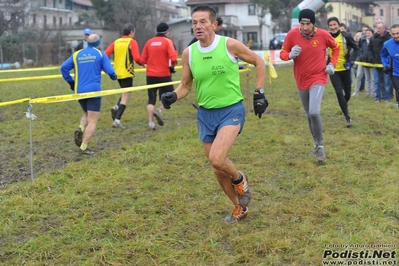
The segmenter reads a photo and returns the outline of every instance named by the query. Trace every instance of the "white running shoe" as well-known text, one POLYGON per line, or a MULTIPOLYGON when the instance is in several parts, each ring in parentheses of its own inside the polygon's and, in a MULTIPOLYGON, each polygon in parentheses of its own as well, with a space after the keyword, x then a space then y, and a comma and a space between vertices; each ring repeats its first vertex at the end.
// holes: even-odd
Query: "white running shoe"
POLYGON ((122 125, 122 124, 119 119, 115 119, 112 125, 113 128, 119 128, 126 129, 126 127, 122 125))
POLYGON ((156 127, 154 122, 149 122, 149 129, 154 130, 156 130, 156 127))
POLYGON ((324 146, 319 145, 318 147, 317 145, 316 156, 316 161, 319 162, 325 162, 326 160, 325 152, 324 147, 324 146))

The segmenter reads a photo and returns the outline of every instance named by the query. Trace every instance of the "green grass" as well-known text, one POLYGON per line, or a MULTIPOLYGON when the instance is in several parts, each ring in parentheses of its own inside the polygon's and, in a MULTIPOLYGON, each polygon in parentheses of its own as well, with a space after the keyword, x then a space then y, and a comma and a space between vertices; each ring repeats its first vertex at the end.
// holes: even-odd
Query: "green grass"
MULTIPOLYGON (((265 88, 270 104, 266 114, 260 120, 249 111, 244 129, 228 156, 237 167, 248 174, 253 196, 248 217, 237 224, 227 225, 221 221, 233 208, 219 187, 197 137, 195 111, 191 104, 195 99, 195 91, 163 112, 166 125, 153 132, 147 129, 146 108, 147 95, 145 91, 134 92, 123 118, 128 130, 112 129, 109 110, 119 95, 104 97, 98 128, 90 146, 100 152, 94 157, 80 157, 73 142, 73 132, 79 122, 81 111, 77 101, 34 105, 33 112, 38 118, 33 121, 34 183, 30 183, 29 150, 29 120, 25 118, 26 103, 0 108, 0 135, 3 143, 0 147, 0 265, 321 265, 326 244, 399 244, 398 178, 399 164, 397 110, 392 103, 376 103, 362 94, 350 100, 349 105, 354 127, 347 130, 332 87, 327 85, 322 105, 322 113, 327 162, 319 166, 309 154, 313 146, 304 112, 300 103, 292 72, 292 66, 277 67, 278 78, 265 88)), ((9 101, 21 98, 69 94, 69 85, 59 79, 38 81, 8 82, 1 85, 1 101, 9 101)), ((103 89, 118 89, 118 84, 105 77, 103 89)), ((134 85, 143 85, 145 80, 143 75, 137 75, 134 85)), ((251 94, 254 86, 254 70, 250 73, 251 94)), ((242 87, 245 91, 245 74, 242 74, 242 87)), ((176 73, 173 80, 178 80, 180 73, 176 73)), ((340 253, 345 249, 336 248, 340 253)))

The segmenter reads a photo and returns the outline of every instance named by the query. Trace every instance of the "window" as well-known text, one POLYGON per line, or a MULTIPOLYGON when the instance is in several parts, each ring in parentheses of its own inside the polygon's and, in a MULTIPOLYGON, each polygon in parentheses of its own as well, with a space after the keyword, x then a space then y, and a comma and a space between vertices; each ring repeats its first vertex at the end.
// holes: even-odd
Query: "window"
POLYGON ((69 25, 72 25, 72 19, 73 18, 69 17, 69 25))
POLYGON ((32 17, 32 23, 35 24, 36 24, 36 14, 33 14, 32 17))
POLYGON ((384 16, 384 10, 382 9, 380 9, 380 16, 384 16))
POLYGON ((45 28, 47 24, 47 17, 45 14, 43 18, 44 26, 45 28))
POLYGON ((397 9, 397 16, 399 16, 399 9, 397 9))
POLYGON ((62 25, 62 17, 59 17, 59 25, 62 25))
POLYGON ((255 5, 248 5, 248 15, 256 15, 255 9, 255 5))
POLYGON ((56 20, 57 20, 55 16, 53 16, 53 23, 54 27, 56 24, 56 20))
POLYGON ((247 39, 249 43, 252 39, 252 42, 258 42, 257 34, 258 36, 257 32, 248 32, 247 35, 247 39))
POLYGON ((72 10, 73 8, 73 1, 71 0, 65 0, 65 9, 72 10))
POLYGON ((61 5, 63 1, 61 0, 59 0, 59 2, 61 5))

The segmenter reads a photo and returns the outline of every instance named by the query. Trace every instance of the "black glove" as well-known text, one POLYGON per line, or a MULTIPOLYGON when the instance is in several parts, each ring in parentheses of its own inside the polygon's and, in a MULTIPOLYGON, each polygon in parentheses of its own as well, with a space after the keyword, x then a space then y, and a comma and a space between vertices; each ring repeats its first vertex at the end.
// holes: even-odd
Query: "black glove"
POLYGON ((176 71, 174 67, 175 66, 171 66, 169 67, 170 71, 171 75, 172 74, 176 73, 176 71))
POLYGON ((177 94, 174 92, 164 92, 161 97, 161 101, 165 109, 169 109, 171 108, 170 105, 177 101, 177 94))
POLYGON ((391 74, 392 70, 391 66, 387 65, 389 66, 384 66, 383 68, 383 72, 386 74, 391 74))
POLYGON ((75 81, 68 82, 69 86, 70 84, 70 88, 73 92, 74 91, 75 83, 75 81))
POLYGON ((266 110, 266 109, 268 106, 268 102, 264 94, 254 94, 253 97, 254 112, 260 119, 262 115, 266 110))

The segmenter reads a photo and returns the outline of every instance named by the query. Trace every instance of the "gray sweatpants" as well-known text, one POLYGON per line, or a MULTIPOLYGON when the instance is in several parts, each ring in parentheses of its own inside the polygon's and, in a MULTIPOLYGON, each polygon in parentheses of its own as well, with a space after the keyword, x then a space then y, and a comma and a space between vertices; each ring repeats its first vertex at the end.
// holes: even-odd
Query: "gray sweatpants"
POLYGON ((322 123, 320 111, 321 106, 321 102, 324 92, 325 86, 320 84, 316 84, 311 86, 309 90, 298 90, 300 98, 301 98, 302 104, 307 116, 309 127, 315 143, 315 145, 323 145, 322 123))

